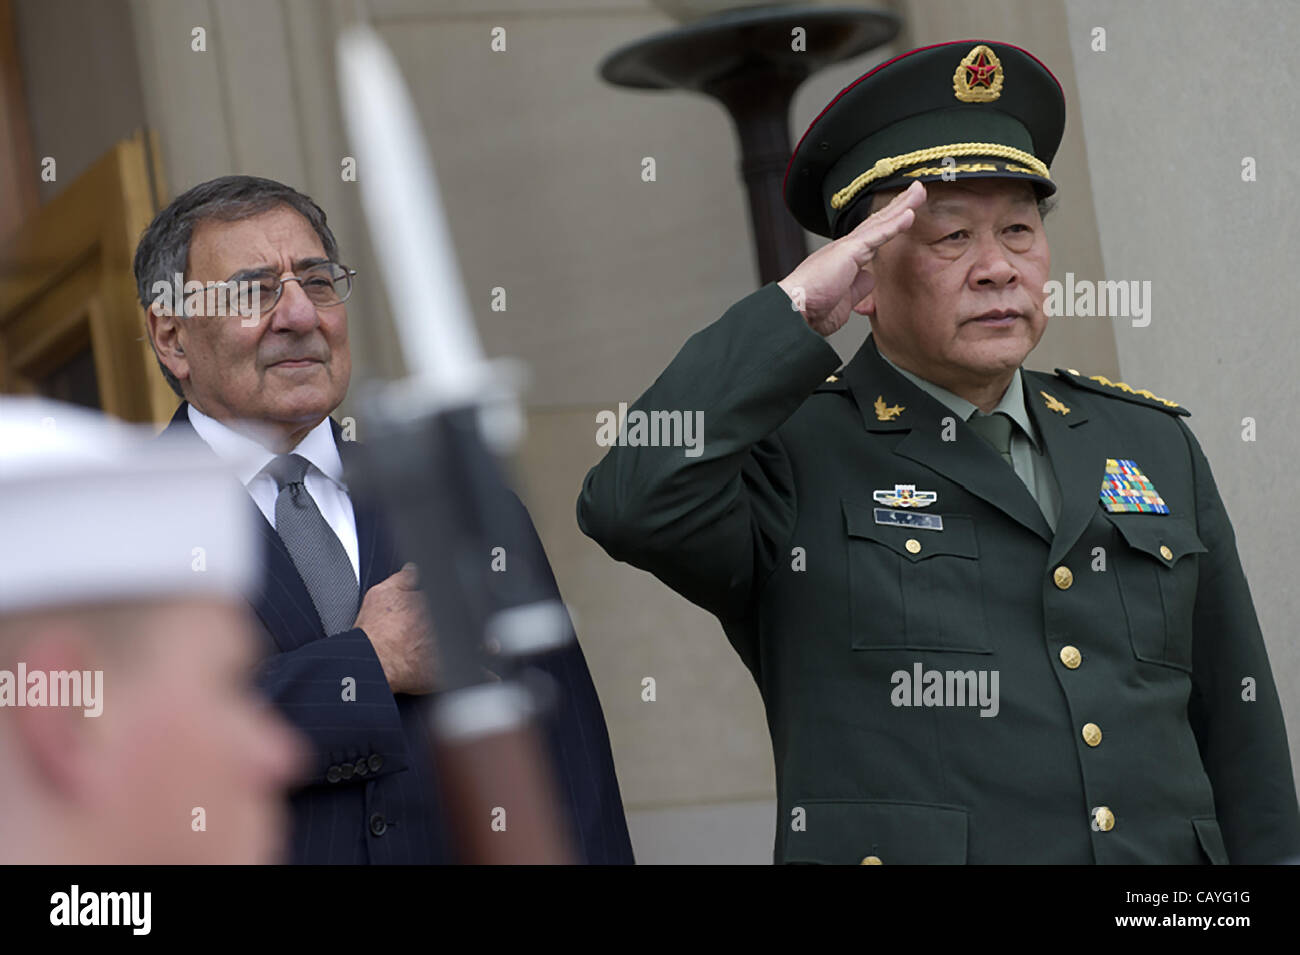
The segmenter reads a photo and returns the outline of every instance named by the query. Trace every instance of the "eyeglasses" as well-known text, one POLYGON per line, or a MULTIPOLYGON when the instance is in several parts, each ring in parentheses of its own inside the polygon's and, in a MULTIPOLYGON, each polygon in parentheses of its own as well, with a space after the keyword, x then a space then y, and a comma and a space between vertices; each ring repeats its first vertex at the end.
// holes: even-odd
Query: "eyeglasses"
POLYGON ((300 275, 293 275, 283 278, 268 272, 240 273, 219 285, 223 306, 231 312, 247 318, 265 316, 277 306, 286 282, 297 281, 311 302, 318 307, 329 307, 341 304, 349 298, 357 270, 332 262, 313 266, 300 275))

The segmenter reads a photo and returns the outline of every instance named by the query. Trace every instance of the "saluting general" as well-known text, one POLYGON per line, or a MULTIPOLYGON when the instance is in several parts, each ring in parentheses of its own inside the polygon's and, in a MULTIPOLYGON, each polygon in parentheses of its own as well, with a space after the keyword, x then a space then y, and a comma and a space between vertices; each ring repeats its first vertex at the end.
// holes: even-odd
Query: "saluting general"
POLYGON ((1005 43, 966 41, 913 50, 869 72, 839 94, 806 131, 786 170, 785 203, 804 228, 831 239, 784 278, 750 294, 689 340, 633 409, 704 411, 700 449, 617 444, 587 476, 578 502, 578 524, 613 557, 648 571, 717 618, 759 686, 771 734, 778 792, 775 861, 815 863, 1263 863, 1300 854, 1300 820, 1281 707, 1230 521, 1182 405, 1075 368, 1047 374, 1022 367, 1043 334, 1050 250, 1042 219, 1065 121, 1064 94, 1052 73, 1030 53, 1005 43), (856 312, 868 318, 872 334, 844 369, 826 339, 856 312))

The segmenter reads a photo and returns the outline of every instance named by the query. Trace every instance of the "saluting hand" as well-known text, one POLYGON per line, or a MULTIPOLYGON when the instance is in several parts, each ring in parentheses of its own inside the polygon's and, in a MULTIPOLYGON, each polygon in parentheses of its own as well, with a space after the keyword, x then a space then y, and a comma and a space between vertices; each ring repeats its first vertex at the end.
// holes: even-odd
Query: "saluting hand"
POLYGON ((840 329, 874 286, 874 278, 865 268, 880 247, 913 224, 916 209, 925 202, 925 187, 918 181, 896 196, 885 206, 867 218, 851 232, 813 252, 784 279, 777 283, 795 303, 803 302, 801 313, 811 328, 825 337, 840 329))

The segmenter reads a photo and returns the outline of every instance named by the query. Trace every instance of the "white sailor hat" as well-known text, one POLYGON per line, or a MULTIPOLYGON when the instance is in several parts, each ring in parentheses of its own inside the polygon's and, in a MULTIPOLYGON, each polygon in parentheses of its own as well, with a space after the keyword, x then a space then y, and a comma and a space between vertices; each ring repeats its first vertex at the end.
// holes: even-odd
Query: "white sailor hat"
POLYGON ((0 559, 0 614, 51 606, 191 595, 247 596, 260 570, 253 514, 243 487, 223 462, 193 445, 155 438, 148 427, 124 423, 84 408, 40 398, 0 396, 0 559))

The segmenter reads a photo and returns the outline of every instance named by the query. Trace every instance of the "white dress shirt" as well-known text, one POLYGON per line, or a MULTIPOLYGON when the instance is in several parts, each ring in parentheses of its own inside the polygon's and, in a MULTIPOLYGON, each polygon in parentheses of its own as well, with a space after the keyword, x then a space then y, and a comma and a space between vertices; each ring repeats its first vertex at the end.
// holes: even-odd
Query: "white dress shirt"
MULTIPOLYGON (((343 466, 332 431, 330 420, 327 416, 290 452, 304 457, 310 464, 304 479, 305 486, 320 512, 341 542, 360 584, 358 539, 354 512, 347 487, 343 480, 343 466)), ((278 489, 274 478, 263 470, 277 455, 251 438, 204 414, 190 404, 188 408, 188 417, 196 432, 220 458, 234 462, 246 462, 236 473, 271 526, 275 528, 275 505, 278 489)))

